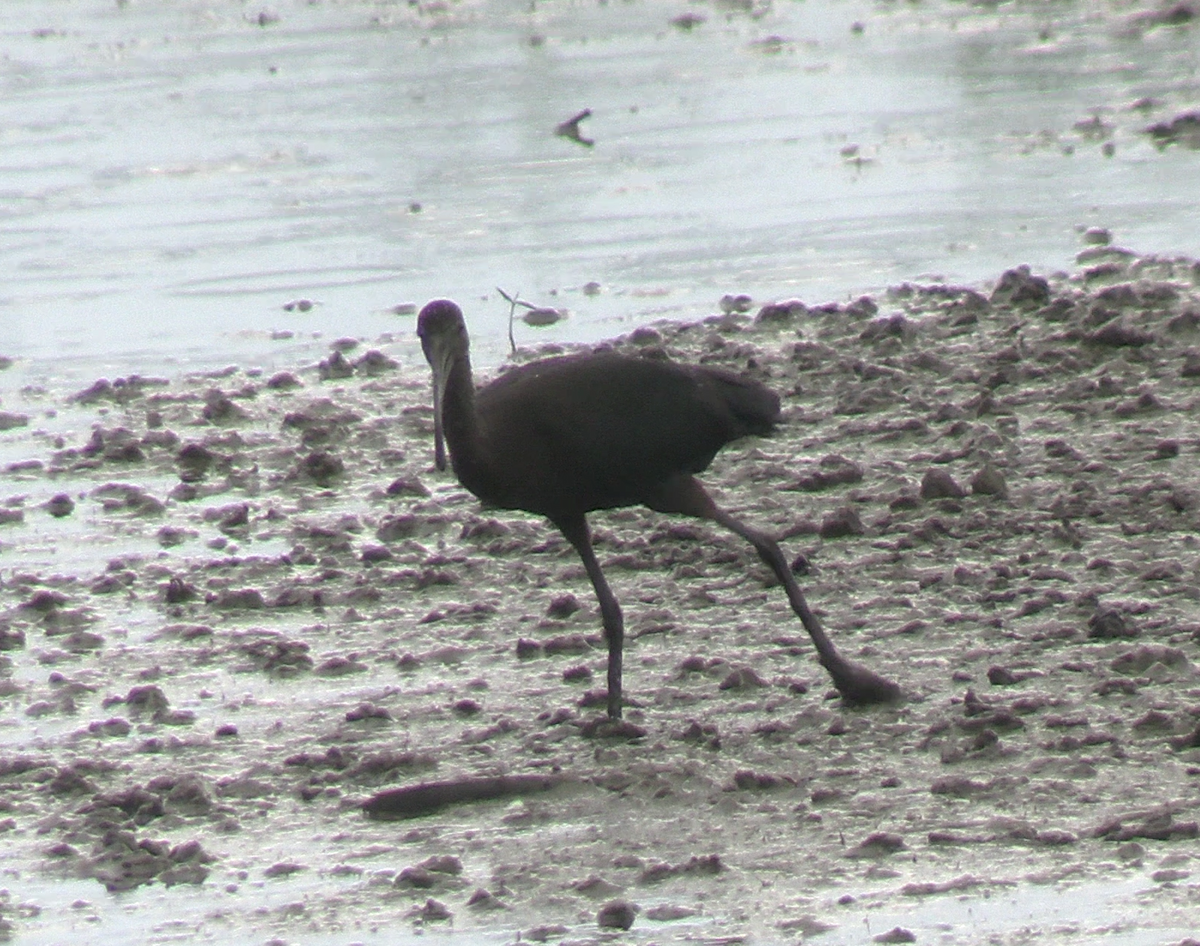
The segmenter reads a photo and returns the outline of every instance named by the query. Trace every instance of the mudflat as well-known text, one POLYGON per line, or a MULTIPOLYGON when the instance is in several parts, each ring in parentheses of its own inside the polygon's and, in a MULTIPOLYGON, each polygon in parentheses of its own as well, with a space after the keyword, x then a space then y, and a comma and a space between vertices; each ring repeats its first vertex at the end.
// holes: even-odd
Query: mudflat
POLYGON ((18 941, 408 942, 420 935, 467 942, 574 941, 660 942, 928 941, 1177 943, 1194 934, 1200 745, 1197 408, 1200 373, 1200 262, 1094 246, 1069 275, 1012 269, 988 284, 907 283, 841 304, 787 300, 684 324, 660 322, 608 343, 624 351, 718 364, 754 375, 783 396, 784 425, 775 438, 745 440, 721 453, 704 479, 727 508, 780 538, 810 601, 845 654, 902 683, 905 702, 857 711, 841 707, 784 597, 747 545, 705 524, 632 509, 592 516, 598 555, 627 613, 626 726, 619 737, 597 738, 590 723, 603 713, 603 649, 592 591, 573 551, 551 526, 527 516, 485 510, 448 475, 433 472, 428 373, 352 343, 291 371, 99 379, 66 398, 28 390, 3 413, 6 498, 0 510, 0 830, 4 845, 3 929, 18 941), (424 784, 438 803, 403 820, 371 820, 361 806, 379 793, 424 784))

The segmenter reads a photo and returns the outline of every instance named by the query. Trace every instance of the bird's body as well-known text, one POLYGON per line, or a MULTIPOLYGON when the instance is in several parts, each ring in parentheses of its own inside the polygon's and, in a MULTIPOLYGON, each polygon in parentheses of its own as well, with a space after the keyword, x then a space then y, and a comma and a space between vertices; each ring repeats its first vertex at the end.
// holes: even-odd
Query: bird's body
POLYGON ((779 397, 760 383, 722 369, 602 353, 553 358, 514 368, 477 392, 472 379, 466 325, 456 303, 436 299, 421 310, 417 330, 433 371, 436 461, 439 469, 445 468, 444 437, 459 481, 486 504, 546 515, 578 551, 599 600, 608 648, 608 710, 611 717, 620 717, 624 619, 593 552, 585 515, 590 511, 641 504, 662 512, 687 514, 715 521, 749 541, 775 573, 843 697, 851 703, 880 702, 898 697, 898 686, 842 658, 811 613, 776 543, 717 507, 696 478, 725 444, 748 435, 768 435, 780 418, 779 397))
POLYGON ((553 358, 512 369, 475 393, 474 412, 459 411, 457 417, 474 421, 475 431, 457 429, 447 401, 446 432, 456 476, 481 500, 500 508, 525 510, 550 517, 639 504, 653 505, 661 487, 681 473, 701 473, 725 444, 750 434, 770 434, 779 415, 779 399, 761 384, 720 369, 604 353, 553 358))

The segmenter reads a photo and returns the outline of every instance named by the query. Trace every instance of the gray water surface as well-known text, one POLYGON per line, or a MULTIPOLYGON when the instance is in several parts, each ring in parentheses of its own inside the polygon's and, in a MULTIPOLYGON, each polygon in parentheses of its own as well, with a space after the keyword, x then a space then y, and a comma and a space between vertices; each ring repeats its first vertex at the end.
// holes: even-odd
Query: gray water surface
POLYGON ((569 321, 538 333, 522 326, 518 340, 593 340, 660 317, 695 318, 713 313, 726 292, 827 301, 927 277, 979 283, 1022 261, 1041 269, 1068 268, 1081 245, 1078 227, 1100 224, 1140 251, 1195 253, 1200 242, 1198 153, 1178 147, 1158 150, 1142 130, 1197 100, 1198 29, 1154 24, 1127 4, 781 2, 314 2, 6 0, 0 38, 0 353, 18 360, 0 385, 211 368, 230 362, 285 366, 319 355, 333 337, 396 340, 391 354, 415 361, 411 315, 397 316, 390 307, 446 294, 465 304, 483 363, 503 357, 508 309, 494 287, 571 310, 569 321), (591 147, 554 135, 555 126, 585 108, 591 147), (308 312, 283 308, 298 299, 316 303, 308 312))

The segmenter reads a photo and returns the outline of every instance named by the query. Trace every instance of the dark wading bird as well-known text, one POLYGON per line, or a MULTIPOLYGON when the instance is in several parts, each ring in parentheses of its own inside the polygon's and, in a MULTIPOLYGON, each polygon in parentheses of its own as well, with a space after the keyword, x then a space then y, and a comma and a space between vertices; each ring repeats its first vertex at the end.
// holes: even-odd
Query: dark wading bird
POLYGON ((619 719, 622 705, 623 617, 593 550, 586 515, 589 511, 641 504, 659 512, 685 514, 716 522, 750 542, 781 583, 841 696, 849 704, 870 704, 899 698, 898 685, 842 657, 812 614, 776 542, 718 507, 694 475, 705 470, 721 447, 744 436, 771 434, 780 416, 779 396, 758 382, 721 369, 604 353, 556 357, 514 368, 477 392, 472 377, 467 329, 460 308, 449 300, 434 300, 420 311, 417 331, 433 374, 435 459, 438 470, 446 469, 446 442, 458 481, 487 505, 541 514, 555 524, 578 552, 598 598, 608 651, 607 715, 619 719))

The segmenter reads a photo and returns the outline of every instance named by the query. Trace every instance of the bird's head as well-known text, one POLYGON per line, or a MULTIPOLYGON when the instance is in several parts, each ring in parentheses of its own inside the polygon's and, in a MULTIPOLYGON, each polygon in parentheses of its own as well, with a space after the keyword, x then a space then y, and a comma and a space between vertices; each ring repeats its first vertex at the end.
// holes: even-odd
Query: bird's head
POLYGON ((446 299, 436 299, 426 304, 419 313, 417 331, 427 358, 433 365, 433 358, 431 354, 435 346, 466 347, 468 338, 464 316, 459 306, 453 301, 446 299))
POLYGON ((456 303, 445 299, 437 299, 430 302, 423 307, 418 317, 417 333, 421 341, 423 352, 432 369, 435 435, 435 464, 438 470, 446 470, 446 459, 443 428, 443 408, 446 386, 454 362, 468 357, 469 339, 462 311, 456 303))

